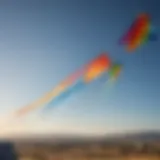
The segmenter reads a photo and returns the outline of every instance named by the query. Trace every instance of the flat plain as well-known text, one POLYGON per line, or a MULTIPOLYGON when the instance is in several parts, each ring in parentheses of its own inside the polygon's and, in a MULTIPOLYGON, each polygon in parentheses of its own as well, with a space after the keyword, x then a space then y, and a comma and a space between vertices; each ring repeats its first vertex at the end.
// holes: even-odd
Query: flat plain
POLYGON ((70 142, 58 144, 49 142, 39 143, 28 142, 26 143, 19 143, 15 144, 15 149, 18 156, 19 160, 160 160, 160 141, 153 141, 145 142, 135 141, 137 140, 131 141, 122 140, 120 141, 112 141, 88 142, 82 141, 84 142, 68 143, 70 142))

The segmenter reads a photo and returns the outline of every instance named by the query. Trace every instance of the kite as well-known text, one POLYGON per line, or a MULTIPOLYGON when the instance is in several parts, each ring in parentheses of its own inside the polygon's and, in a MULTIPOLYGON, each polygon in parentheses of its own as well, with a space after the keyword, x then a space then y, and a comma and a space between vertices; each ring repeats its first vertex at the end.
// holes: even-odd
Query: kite
POLYGON ((143 13, 139 15, 138 16, 131 26, 127 32, 120 40, 120 44, 126 45, 127 51, 131 52, 138 48, 141 45, 147 42, 148 40, 153 41, 157 40, 157 36, 151 25, 150 16, 148 14, 144 13, 143 13))
MULTIPOLYGON (((94 59, 89 63, 73 74, 72 74, 64 80, 51 91, 47 93, 42 97, 28 105, 25 106, 16 111, 15 116, 23 116, 35 109, 36 109, 45 105, 51 102, 59 96, 64 92, 72 85, 78 80, 83 77, 85 79, 83 79, 85 83, 89 83, 98 77, 102 75, 102 73, 108 70, 109 70, 111 62, 109 57, 105 53, 100 55, 94 59)), ((65 98, 64 94, 62 97, 64 96, 65 98)), ((72 91, 73 93, 73 90, 72 91)))
POLYGON ((110 67, 110 61, 108 57, 107 59, 105 54, 100 55, 98 58, 94 60, 86 66, 86 69, 84 74, 79 82, 72 86, 68 89, 63 92, 56 98, 51 101, 45 108, 45 111, 47 108, 47 110, 58 104, 63 101, 70 97, 73 93, 78 91, 82 89, 87 84, 91 82, 100 76, 107 71, 110 67))
POLYGON ((97 59, 96 59, 89 64, 86 70, 84 77, 84 81, 87 83, 91 82, 92 81, 102 75, 104 72, 109 70, 110 66, 111 63, 109 58, 108 57, 107 59, 105 54, 103 54, 97 59))

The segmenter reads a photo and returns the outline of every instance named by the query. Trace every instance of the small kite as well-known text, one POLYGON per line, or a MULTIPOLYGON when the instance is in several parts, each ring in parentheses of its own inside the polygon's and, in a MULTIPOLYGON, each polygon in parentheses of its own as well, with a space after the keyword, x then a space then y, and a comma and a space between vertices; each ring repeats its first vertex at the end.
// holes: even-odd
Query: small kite
POLYGON ((148 14, 144 13, 143 13, 139 15, 138 16, 129 29, 125 34, 120 40, 120 44, 126 45, 126 48, 128 52, 131 52, 138 48, 141 45, 145 43, 149 40, 152 41, 156 41, 158 39, 157 35, 155 31, 151 25, 150 16, 148 14))

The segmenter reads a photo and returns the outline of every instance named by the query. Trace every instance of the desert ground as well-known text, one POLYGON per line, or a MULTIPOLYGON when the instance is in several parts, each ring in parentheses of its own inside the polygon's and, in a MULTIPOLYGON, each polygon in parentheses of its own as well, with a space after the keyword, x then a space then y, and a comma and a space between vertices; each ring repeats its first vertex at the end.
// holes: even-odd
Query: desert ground
POLYGON ((136 141, 126 142, 121 141, 122 142, 96 142, 84 143, 86 142, 80 143, 67 144, 37 143, 27 143, 15 144, 15 150, 19 160, 160 160, 160 141, 150 142, 144 143, 136 141))

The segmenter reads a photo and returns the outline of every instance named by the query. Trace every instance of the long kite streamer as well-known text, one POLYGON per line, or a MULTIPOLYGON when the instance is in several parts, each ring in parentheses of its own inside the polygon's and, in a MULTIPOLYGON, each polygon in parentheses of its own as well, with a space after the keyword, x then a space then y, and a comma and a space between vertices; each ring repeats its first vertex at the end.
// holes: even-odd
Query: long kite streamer
POLYGON ((46 94, 42 97, 31 104, 28 105, 18 110, 15 114, 17 116, 22 116, 35 109, 41 106, 42 106, 50 101, 55 97, 57 96, 67 88, 69 87, 69 85, 75 82, 76 78, 80 77, 84 72, 85 70, 83 69, 81 69, 78 71, 66 78, 67 79, 63 81, 51 91, 46 94))
POLYGON ((84 75, 84 79, 86 83, 88 83, 101 75, 104 71, 109 69, 111 63, 109 57, 105 54, 101 54, 86 65, 81 69, 70 76, 68 77, 64 80, 57 86, 51 91, 49 92, 45 95, 39 99, 28 105, 22 108, 15 113, 16 116, 22 116, 30 112, 35 109, 40 107, 52 101, 58 96, 62 93, 75 82, 78 78, 82 77, 82 75, 84 75))
POLYGON ((44 108, 43 112, 49 110, 55 106, 59 105, 60 104, 66 100, 70 97, 76 92, 76 94, 79 90, 80 91, 86 86, 84 82, 82 81, 80 81, 65 91, 57 97, 54 99, 45 107, 44 108))

